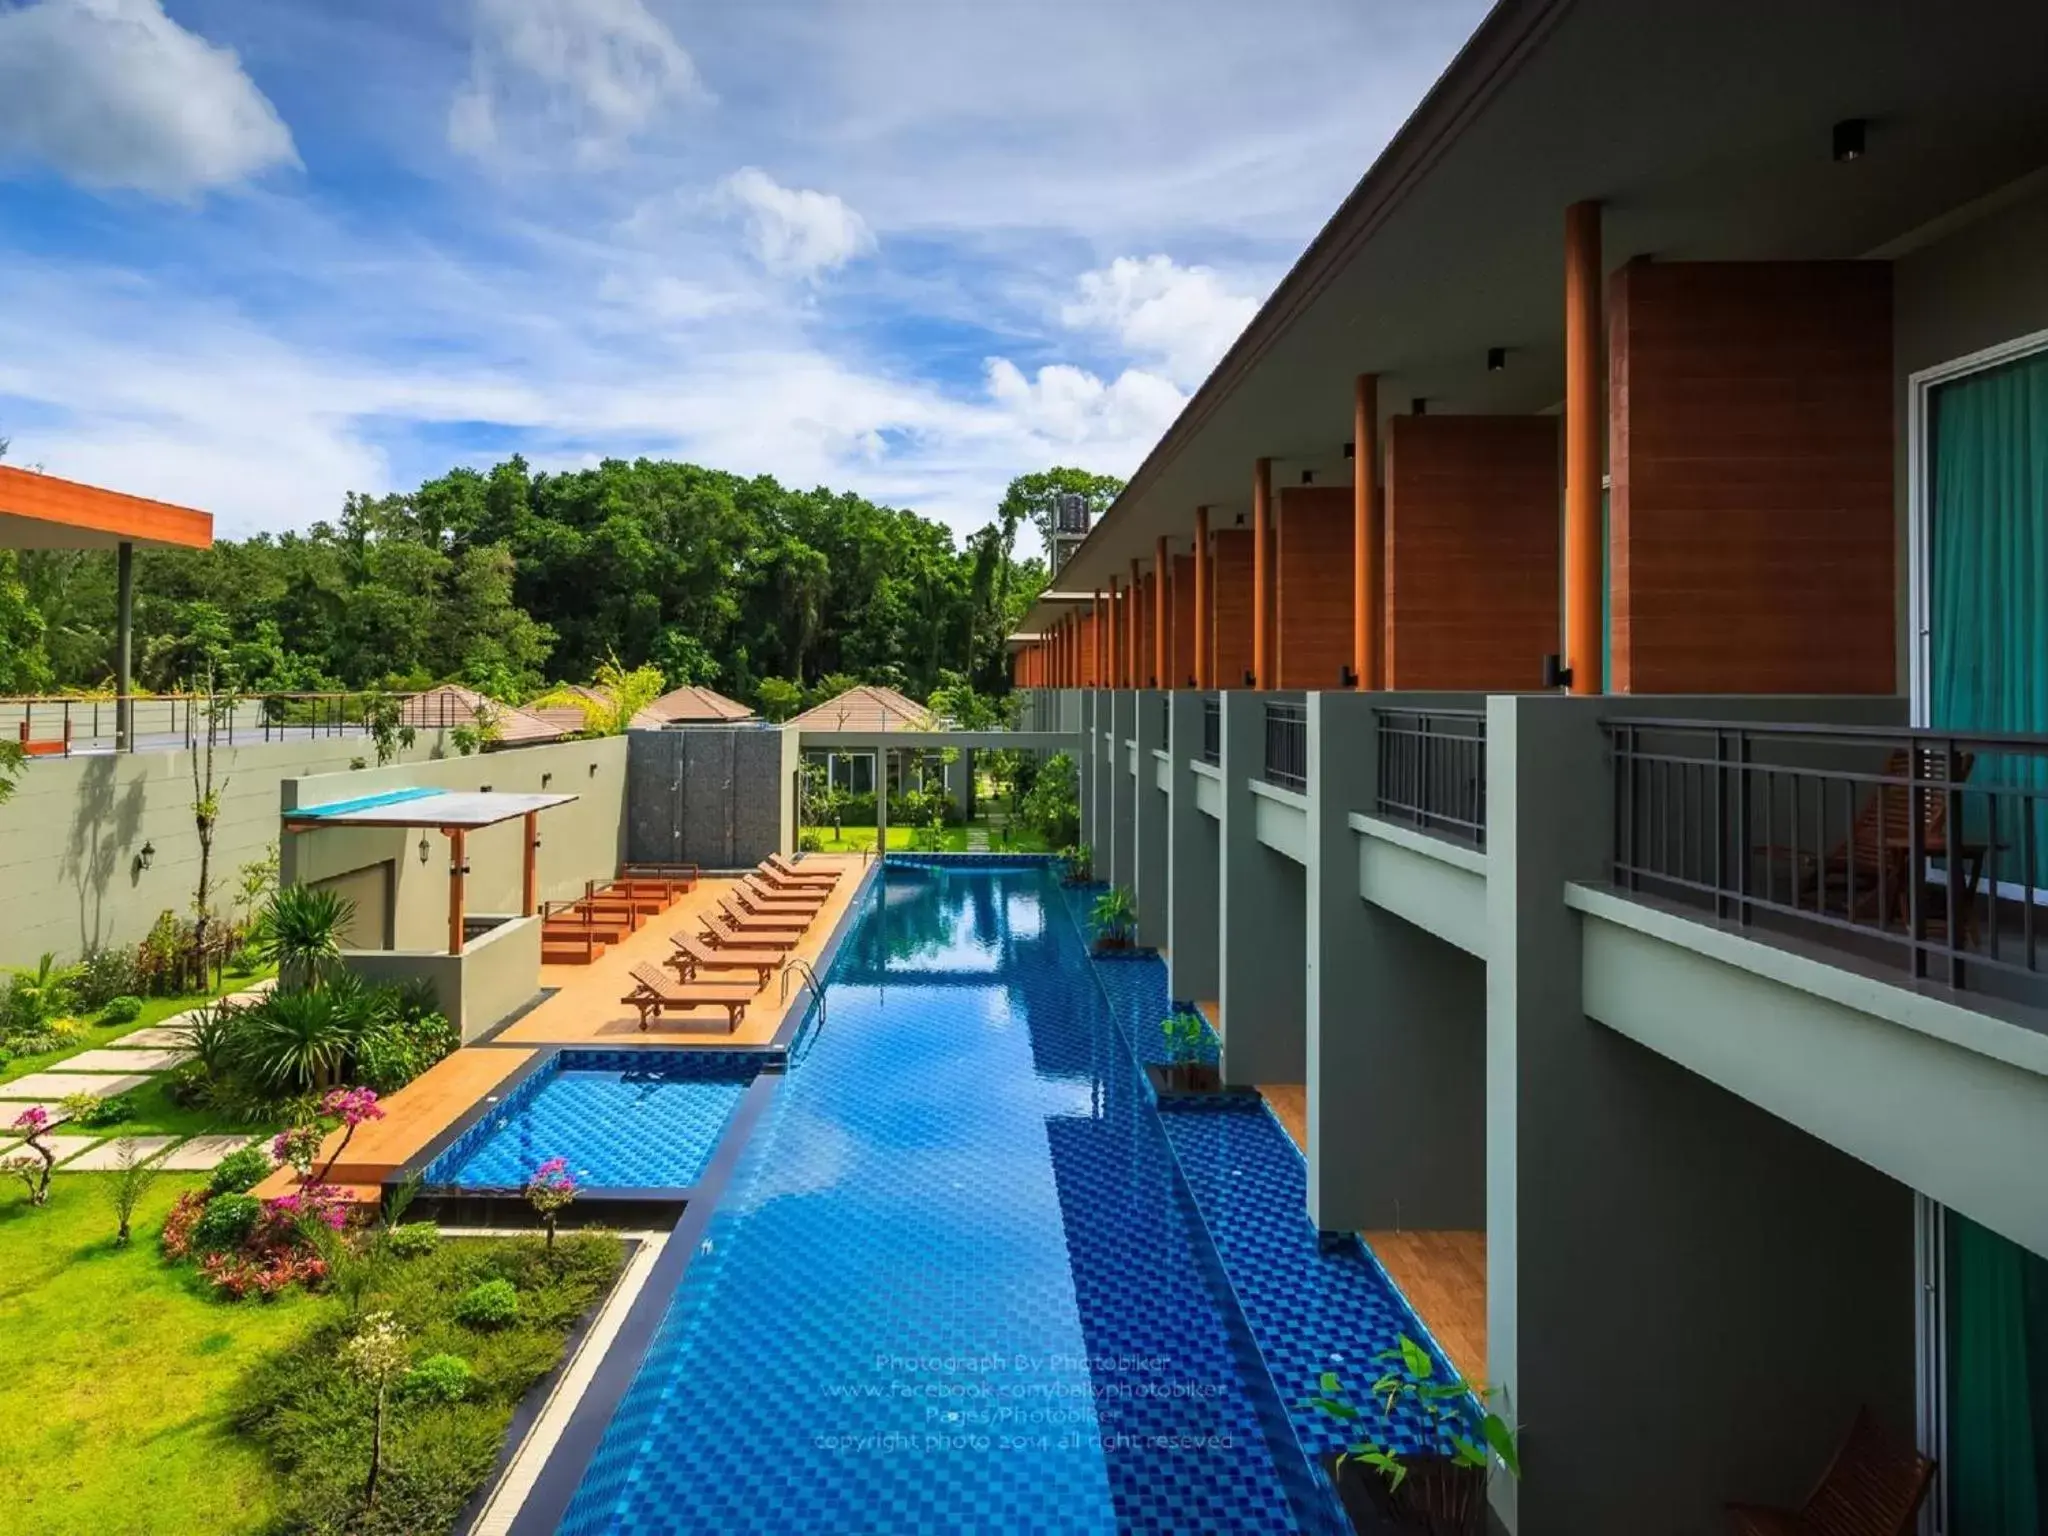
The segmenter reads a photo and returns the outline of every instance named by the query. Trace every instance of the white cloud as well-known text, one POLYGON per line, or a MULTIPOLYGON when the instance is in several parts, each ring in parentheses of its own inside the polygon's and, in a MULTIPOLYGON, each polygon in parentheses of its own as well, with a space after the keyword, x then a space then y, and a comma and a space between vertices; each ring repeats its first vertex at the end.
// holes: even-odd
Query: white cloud
POLYGON ((663 22, 640 0, 476 0, 470 77, 450 105, 449 142, 461 152, 483 156, 505 147, 540 148, 565 136, 584 160, 602 158, 648 126, 672 103, 704 98, 705 90, 692 59, 663 22))
POLYGON ((136 190, 172 199, 239 184, 274 166, 298 164, 290 131, 231 50, 210 43, 167 18, 158 0, 43 0, 23 7, 0 10, 0 158, 47 164, 63 175, 90 187, 136 190))
POLYGON ((1082 274, 1076 299, 1062 306, 1060 318, 1071 329, 1100 331, 1114 338, 1127 354, 1158 366, 1177 383, 1188 388, 1200 382, 1257 311, 1257 298, 1230 290, 1215 271, 1205 266, 1182 267, 1164 254, 1142 258, 1118 257, 1107 267, 1082 274))
POLYGON ((875 248, 874 235, 859 214, 834 194, 783 187, 763 171, 750 165, 727 177, 720 185, 721 200, 740 210, 747 228, 749 248, 766 268, 780 275, 813 278, 875 248))
POLYGON ((1160 435, 1186 402, 1186 398, 1170 380, 1139 370, 1126 370, 1108 384, 1094 374, 1064 363, 1042 367, 1030 379, 1008 359, 994 358, 986 364, 989 397, 1030 434, 1064 448, 1109 448, 1127 470, 1160 435))

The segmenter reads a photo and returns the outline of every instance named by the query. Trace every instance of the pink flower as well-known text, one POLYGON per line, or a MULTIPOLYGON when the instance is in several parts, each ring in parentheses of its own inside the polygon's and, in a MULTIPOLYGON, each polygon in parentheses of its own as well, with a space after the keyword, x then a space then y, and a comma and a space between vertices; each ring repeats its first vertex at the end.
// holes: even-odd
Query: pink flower
POLYGON ((30 1136, 36 1135, 47 1129, 50 1119, 48 1112, 41 1105, 32 1105, 22 1111, 12 1123, 12 1128, 23 1132, 30 1136))
POLYGON ((321 1108, 324 1113, 339 1118, 344 1126, 352 1130, 363 1123, 384 1117, 376 1092, 368 1087, 338 1088, 330 1091, 322 1100, 321 1108))

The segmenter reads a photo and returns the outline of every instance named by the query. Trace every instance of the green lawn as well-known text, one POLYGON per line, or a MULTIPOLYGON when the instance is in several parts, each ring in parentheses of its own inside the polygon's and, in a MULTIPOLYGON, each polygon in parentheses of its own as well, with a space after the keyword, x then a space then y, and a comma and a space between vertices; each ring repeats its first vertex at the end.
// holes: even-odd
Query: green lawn
POLYGON ((220 990, 143 1000, 143 1007, 137 1018, 129 1023, 111 1027, 99 1025, 86 1018, 87 1030, 76 1043, 56 1051, 20 1057, 0 1066, 0 1084, 42 1070, 83 1051, 106 1046, 134 1032, 160 1023, 171 1016, 229 993, 245 990, 270 973, 266 970, 243 976, 230 975, 220 990))
POLYGON ((202 1182, 204 1175, 165 1175, 152 1187, 127 1250, 112 1246, 115 1222, 106 1194, 116 1175, 80 1174, 58 1179, 48 1207, 34 1211, 16 1187, 0 1192, 0 1358, 8 1361, 9 1432, 0 1438, 0 1503, 8 1529, 99 1533, 254 1532, 265 1528, 275 1509, 273 1476, 261 1451, 233 1434, 226 1418, 233 1388, 255 1361, 297 1339, 332 1304, 298 1293, 267 1303, 226 1304, 205 1297, 193 1271, 162 1262, 155 1238, 175 1195, 202 1182))
MULTIPOLYGON (((822 840, 821 851, 829 853, 854 853, 873 850, 876 845, 876 829, 872 827, 846 827, 843 836, 835 837, 831 826, 806 828, 806 833, 816 833, 822 840)), ((890 851, 910 851, 915 847, 916 829, 893 823, 889 828, 887 846, 890 851)), ((966 851, 966 827, 953 826, 941 829, 941 851, 966 851)))

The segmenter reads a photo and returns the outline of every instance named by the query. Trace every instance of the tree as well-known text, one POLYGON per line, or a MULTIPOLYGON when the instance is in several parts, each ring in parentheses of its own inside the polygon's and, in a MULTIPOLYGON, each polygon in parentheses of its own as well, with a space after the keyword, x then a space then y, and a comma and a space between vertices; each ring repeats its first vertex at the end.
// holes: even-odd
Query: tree
POLYGON ((122 1138, 116 1148, 117 1169, 114 1181, 107 1188, 108 1197, 114 1209, 117 1221, 116 1246, 126 1247, 130 1242, 133 1216, 161 1171, 132 1138, 122 1138))
POLYGON ((804 702, 804 691, 799 683, 777 677, 768 677, 760 680, 755 689, 755 701, 757 709, 764 719, 779 723, 790 718, 801 710, 804 702))
POLYGON ((390 1383, 408 1366, 410 1355, 408 1332, 389 1311, 366 1315, 357 1333, 342 1346, 343 1363, 373 1388, 372 1442, 370 1464, 365 1490, 365 1504, 374 1507, 381 1470, 387 1400, 390 1383))
POLYGON ((202 978, 206 972, 211 911, 211 862, 214 836, 229 779, 223 778, 216 787, 214 775, 214 745, 217 728, 234 709, 234 697, 217 694, 210 665, 204 675, 203 698, 206 726, 202 737, 194 742, 190 756, 193 788, 192 808, 200 851, 194 898, 193 958, 195 971, 202 978))

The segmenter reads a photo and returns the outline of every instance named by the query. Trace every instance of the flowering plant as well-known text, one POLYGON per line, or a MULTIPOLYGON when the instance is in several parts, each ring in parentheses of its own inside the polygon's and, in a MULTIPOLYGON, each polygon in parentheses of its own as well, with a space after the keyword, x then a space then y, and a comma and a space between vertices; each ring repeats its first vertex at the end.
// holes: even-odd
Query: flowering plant
POLYGON ((342 1362, 375 1388, 371 1462, 364 1503, 374 1506, 381 1467, 387 1395, 391 1382, 407 1368, 410 1358, 408 1331, 388 1310, 367 1315, 359 1331, 341 1347, 342 1362))
POLYGON ((317 1123, 305 1123, 289 1127, 275 1137, 271 1146, 272 1158, 280 1165, 289 1165, 299 1174, 302 1180, 310 1178, 313 1165, 325 1136, 325 1129, 317 1123))
POLYGON ((573 1202, 578 1193, 578 1184, 568 1170, 566 1158, 558 1156, 541 1162, 523 1189, 528 1203, 540 1217, 546 1233, 546 1247, 552 1251, 559 1213, 573 1202))
POLYGON ((333 1186, 313 1180, 292 1192, 266 1200, 264 1208, 266 1220, 255 1235, 259 1243, 266 1237, 265 1227, 274 1227, 273 1240, 281 1239, 287 1232, 296 1230, 303 1222, 316 1221, 335 1231, 344 1230, 348 1220, 348 1206, 343 1192, 333 1186))
POLYGON ((227 1253, 211 1253, 201 1263, 201 1274, 229 1299, 240 1300, 254 1294, 268 1301, 295 1283, 314 1284, 326 1276, 326 1263, 317 1256, 299 1250, 281 1249, 257 1258, 227 1253))
POLYGON ((160 1245, 165 1258, 175 1261, 185 1260, 191 1254, 195 1229, 204 1213, 209 1197, 207 1191, 195 1188, 178 1196, 166 1218, 160 1236, 160 1245))
POLYGON ((12 1123, 12 1128, 25 1134, 24 1146, 0 1161, 0 1171, 13 1173, 21 1177, 28 1190, 31 1205, 39 1207, 47 1203, 56 1154, 42 1139, 51 1127, 51 1117, 41 1105, 31 1105, 20 1113, 12 1123))

